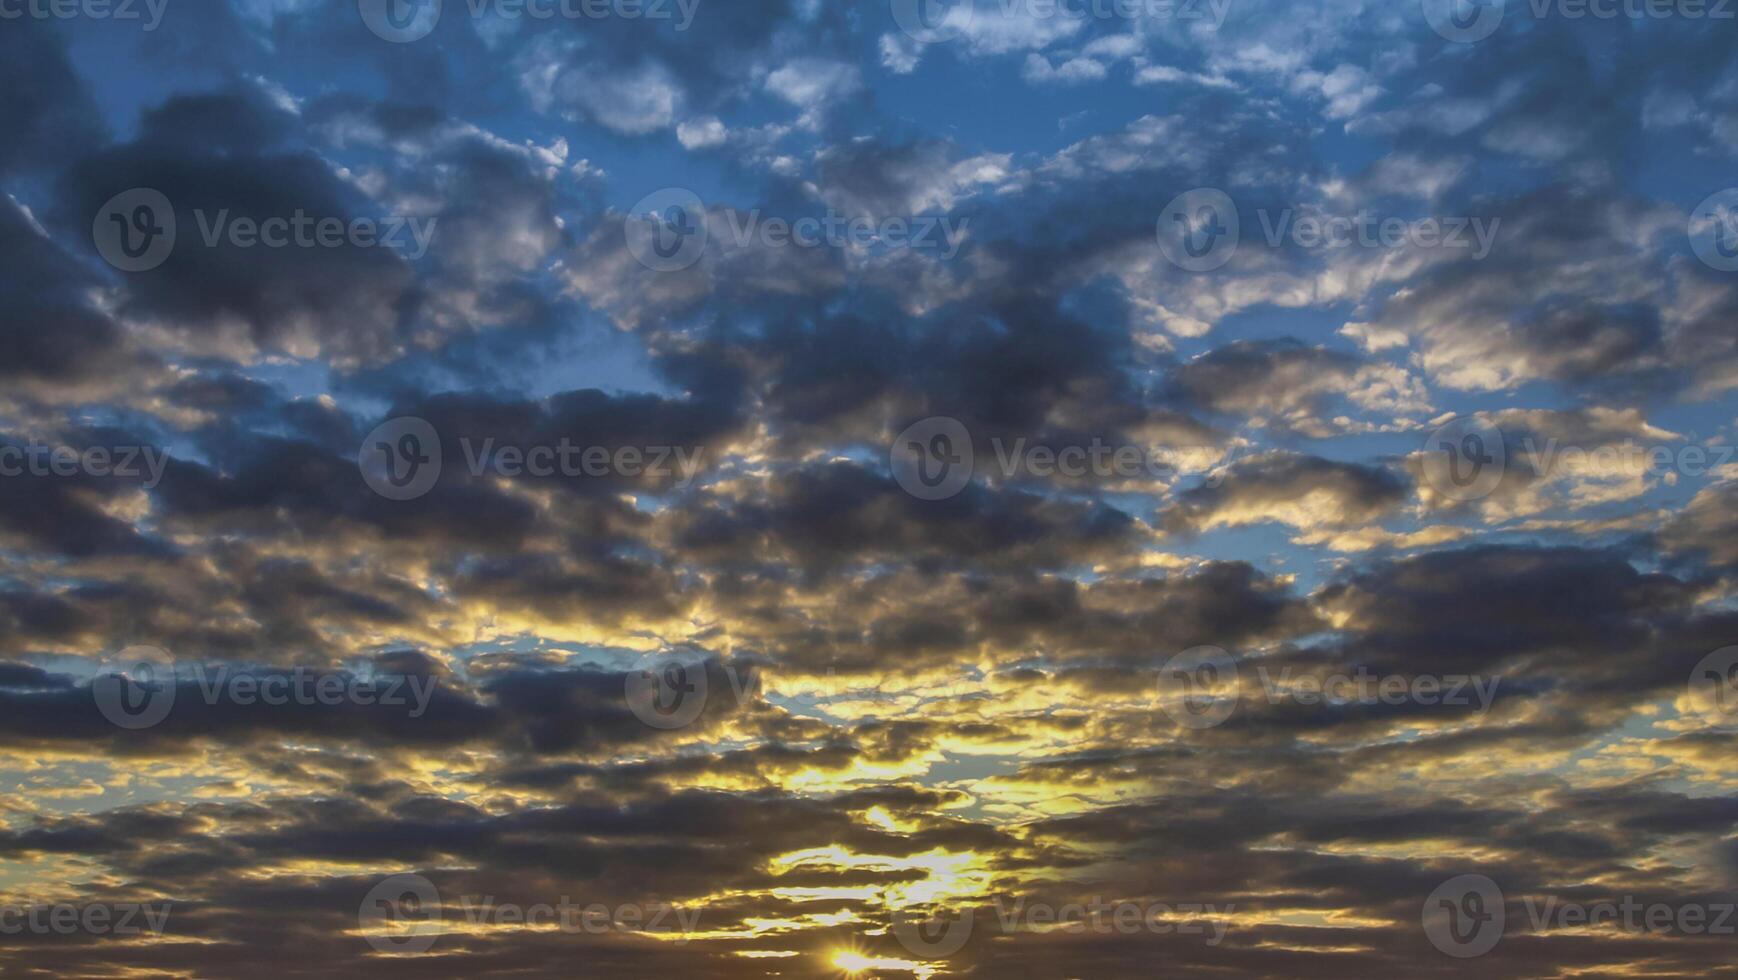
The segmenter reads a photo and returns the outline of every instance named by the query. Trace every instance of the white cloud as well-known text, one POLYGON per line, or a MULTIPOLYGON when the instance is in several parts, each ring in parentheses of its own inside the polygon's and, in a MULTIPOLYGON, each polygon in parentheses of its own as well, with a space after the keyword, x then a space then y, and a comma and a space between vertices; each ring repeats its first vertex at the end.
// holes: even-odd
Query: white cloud
POLYGON ((677 137, 683 147, 690 150, 703 149, 719 146, 727 141, 729 134, 727 129, 717 117, 708 115, 686 120, 677 126, 677 137))

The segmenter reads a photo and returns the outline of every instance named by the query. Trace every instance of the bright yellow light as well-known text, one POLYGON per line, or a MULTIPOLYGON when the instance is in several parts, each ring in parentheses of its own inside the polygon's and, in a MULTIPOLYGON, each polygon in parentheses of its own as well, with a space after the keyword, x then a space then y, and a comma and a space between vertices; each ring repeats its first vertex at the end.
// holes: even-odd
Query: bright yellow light
POLYGON ((884 957, 871 957, 847 950, 841 950, 834 953, 832 960, 832 965, 852 974, 860 973, 871 970, 895 970, 911 972, 921 977, 929 975, 931 971, 925 965, 915 961, 884 957))

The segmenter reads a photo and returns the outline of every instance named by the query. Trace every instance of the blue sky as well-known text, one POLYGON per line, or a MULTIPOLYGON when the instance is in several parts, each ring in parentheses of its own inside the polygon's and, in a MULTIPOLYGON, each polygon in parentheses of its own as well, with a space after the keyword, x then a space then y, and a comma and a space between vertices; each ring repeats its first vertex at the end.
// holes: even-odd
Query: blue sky
POLYGON ((1673 911, 1718 909, 1738 887, 1738 611, 1738 28, 1720 5, 1422 0, 874 0, 581 0, 516 7, 517 0, 154 0, 159 6, 0 4, 0 740, 0 964, 21 976, 568 975, 578 962, 613 977, 1140 977, 1447 976, 1716 975, 1731 938, 1617 921, 1582 930, 1528 911, 1635 899, 1673 911), (699 914, 682 930, 527 926, 524 910, 570 900, 645 917, 671 903, 699 914), (28 925, 28 908, 168 909, 153 932, 28 925), (1121 909, 1071 932, 1013 909, 1121 909))

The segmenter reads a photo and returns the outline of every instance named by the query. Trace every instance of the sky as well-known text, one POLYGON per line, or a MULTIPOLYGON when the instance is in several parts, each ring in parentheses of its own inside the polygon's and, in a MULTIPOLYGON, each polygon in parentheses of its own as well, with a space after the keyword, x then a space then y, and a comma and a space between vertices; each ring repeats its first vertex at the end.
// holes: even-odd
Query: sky
POLYGON ((1738 976, 1738 2, 1685 0, 0 0, 0 972, 19 977, 1197 978, 1738 976))

